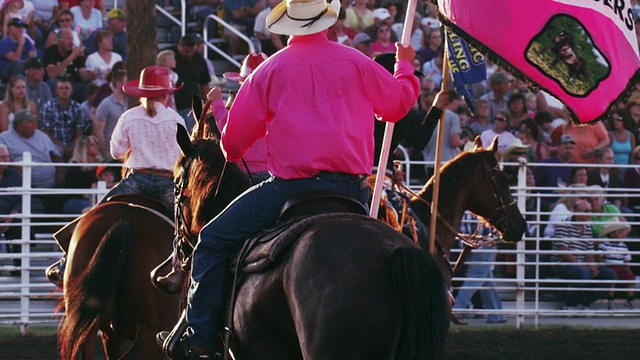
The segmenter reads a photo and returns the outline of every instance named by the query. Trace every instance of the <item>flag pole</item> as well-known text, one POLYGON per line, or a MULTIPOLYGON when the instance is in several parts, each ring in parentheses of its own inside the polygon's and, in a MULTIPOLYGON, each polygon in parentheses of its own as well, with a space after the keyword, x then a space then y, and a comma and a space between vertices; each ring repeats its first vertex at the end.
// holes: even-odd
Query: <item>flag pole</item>
MULTIPOLYGON (((395 123, 386 122, 384 136, 378 165, 378 169, 373 193, 372 202, 370 209, 370 216, 376 218, 377 218, 378 210, 380 205, 382 188, 386 167, 388 161, 392 137, 395 123)), ((416 8, 417 0, 409 0, 408 3, 407 8, 401 41, 402 47, 407 47, 410 43, 416 8)))
MULTIPOLYGON (((439 197, 440 177, 442 142, 442 137, 445 123, 446 109, 442 113, 438 128, 436 144, 436 152, 434 168, 433 183, 433 193, 431 205, 431 223, 429 229, 430 233, 429 244, 429 251, 433 254, 435 254, 435 242, 439 197)), ((447 30, 445 26, 444 35, 444 45, 443 64, 441 90, 447 90, 449 86, 449 68, 448 39, 447 30)))

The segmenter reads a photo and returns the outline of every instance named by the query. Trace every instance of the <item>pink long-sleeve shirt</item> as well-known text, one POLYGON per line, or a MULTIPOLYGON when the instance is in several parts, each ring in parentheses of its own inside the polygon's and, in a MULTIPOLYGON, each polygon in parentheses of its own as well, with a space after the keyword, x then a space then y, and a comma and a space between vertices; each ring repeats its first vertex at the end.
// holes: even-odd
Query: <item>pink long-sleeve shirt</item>
MULTIPOLYGON (((246 163, 249 170, 253 173, 263 172, 268 170, 267 161, 267 154, 266 139, 263 137, 254 142, 254 144, 248 149, 243 158, 246 163)), ((217 99, 212 102, 211 105, 212 110, 218 129, 223 129, 228 120, 228 111, 222 99, 217 99)), ((242 170, 246 172, 244 165, 241 160, 238 164, 242 170)))
POLYGON ((420 86, 419 81, 413 74, 413 65, 407 61, 399 61, 393 75, 369 58, 352 48, 327 40, 325 32, 309 35, 291 37, 287 47, 269 58, 251 73, 242 85, 230 110, 228 122, 222 132, 222 147, 229 162, 239 160, 257 139, 266 136, 269 172, 278 178, 293 179, 310 177, 321 171, 341 172, 351 174, 370 174, 373 166, 374 140, 374 114, 386 121, 395 122, 401 119, 417 101, 420 86))

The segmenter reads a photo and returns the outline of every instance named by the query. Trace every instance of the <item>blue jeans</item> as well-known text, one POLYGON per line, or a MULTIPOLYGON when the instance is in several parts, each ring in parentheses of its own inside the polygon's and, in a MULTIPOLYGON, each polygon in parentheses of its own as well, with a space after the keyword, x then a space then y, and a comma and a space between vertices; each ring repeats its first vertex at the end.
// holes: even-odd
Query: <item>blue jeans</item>
POLYGON ((139 174, 134 173, 123 179, 117 184, 100 200, 99 204, 103 203, 110 197, 119 194, 135 194, 142 195, 157 199, 165 204, 167 208, 165 213, 172 221, 174 217, 174 209, 175 187, 172 179, 153 175, 139 174))
POLYGON ((322 172, 312 177, 300 179, 286 180, 273 177, 252 187, 237 198, 202 229, 193 256, 190 287, 188 296, 187 321, 190 327, 188 333, 190 341, 197 346, 216 351, 222 350, 218 348, 211 349, 213 343, 220 347, 220 341, 217 333, 223 328, 222 311, 226 278, 230 259, 236 249, 249 234, 273 226, 278 219, 280 211, 285 202, 296 195, 314 191, 330 191, 354 197, 364 205, 368 199, 369 191, 365 177, 357 179, 351 175, 336 173, 322 172))
MULTIPOLYGON (((616 278, 615 272, 610 268, 603 266, 598 266, 598 275, 594 277, 589 269, 578 265, 565 265, 566 263, 561 264, 553 267, 553 272, 555 276, 565 279, 588 280, 612 280, 616 278)), ((565 306, 576 306, 580 304, 586 307, 598 299, 605 297, 605 292, 597 291, 568 291, 565 300, 565 306)), ((609 285, 595 283, 597 284, 576 284, 576 286, 583 287, 608 287, 609 285)))
MULTIPOLYGON (((488 264, 470 264, 467 269, 466 276, 472 278, 483 278, 488 280, 468 280, 463 283, 456 297, 453 309, 465 309, 469 307, 472 298, 476 291, 479 291, 483 304, 486 309, 502 309, 501 302, 497 292, 494 288, 492 269, 494 267, 489 263, 494 261, 495 257, 495 253, 476 253, 472 251, 467 261, 478 262, 485 262, 488 264), (487 289, 477 289, 477 287, 484 287, 487 289)), ((490 314, 487 319, 487 322, 494 323, 502 321, 502 315, 490 314)))

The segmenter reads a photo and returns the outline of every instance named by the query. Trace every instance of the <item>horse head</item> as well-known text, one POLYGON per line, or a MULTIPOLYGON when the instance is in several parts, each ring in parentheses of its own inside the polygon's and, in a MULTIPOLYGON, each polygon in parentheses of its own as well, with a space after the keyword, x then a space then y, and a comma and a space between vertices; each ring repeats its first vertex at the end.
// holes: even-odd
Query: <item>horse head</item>
POLYGON ((470 178, 473 185, 466 194, 468 198, 468 210, 484 218, 502 234, 502 239, 509 242, 516 242, 520 240, 527 229, 526 222, 518 207, 509 187, 509 177, 499 165, 496 154, 498 150, 498 138, 496 137, 489 148, 483 148, 479 137, 475 137, 473 150, 459 156, 469 159, 463 163, 473 167, 473 174, 470 178))
POLYGON ((180 238, 195 246, 198 234, 204 225, 217 214, 223 210, 231 201, 250 186, 250 181, 235 163, 227 162, 220 148, 219 140, 212 138, 199 138, 191 140, 185 128, 178 126, 177 139, 182 155, 177 162, 174 171, 174 181, 176 185, 176 220, 180 238))

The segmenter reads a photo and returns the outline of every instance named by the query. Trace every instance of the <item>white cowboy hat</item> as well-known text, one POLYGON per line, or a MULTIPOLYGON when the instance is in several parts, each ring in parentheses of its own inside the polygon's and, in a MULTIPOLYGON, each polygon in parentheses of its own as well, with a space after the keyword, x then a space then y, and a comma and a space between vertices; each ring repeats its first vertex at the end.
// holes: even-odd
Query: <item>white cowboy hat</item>
POLYGON ((525 150, 529 148, 529 145, 526 145, 522 143, 521 139, 517 138, 515 138, 502 153, 502 155, 503 159, 507 159, 507 158, 512 151, 516 149, 523 149, 525 150))
POLYGON ((267 27, 270 32, 282 35, 307 35, 320 32, 332 26, 337 20, 341 4, 340 0, 333 0, 329 2, 328 0, 285 0, 272 9, 266 19, 266 23, 267 27))
POLYGON ((629 229, 631 227, 628 223, 620 221, 619 217, 615 217, 608 220, 607 221, 611 223, 606 225, 605 225, 603 229, 600 231, 599 235, 600 237, 604 237, 613 232, 619 230, 625 229, 629 229))

